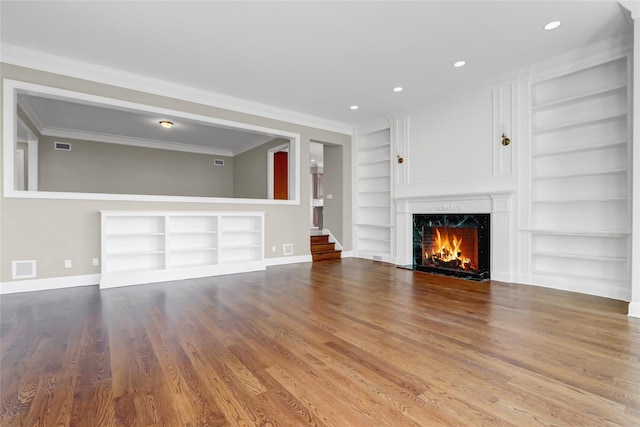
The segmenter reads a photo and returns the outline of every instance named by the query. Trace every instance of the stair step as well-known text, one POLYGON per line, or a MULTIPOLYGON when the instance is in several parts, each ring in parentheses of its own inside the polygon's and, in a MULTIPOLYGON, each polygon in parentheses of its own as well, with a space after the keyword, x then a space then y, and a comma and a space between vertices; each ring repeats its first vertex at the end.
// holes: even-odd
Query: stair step
POLYGON ((329 236, 327 235, 314 235, 309 237, 312 245, 315 244, 329 243, 329 236))
POLYGON ((311 251, 312 253, 323 252, 334 251, 335 249, 335 243, 312 243, 311 246, 311 251))
POLYGON ((313 261, 317 261, 335 259, 340 259, 341 257, 341 251, 339 250, 333 250, 335 251, 318 252, 312 253, 312 255, 313 261))
POLYGON ((335 242, 329 242, 329 235, 310 235, 310 245, 312 257, 313 261, 317 261, 333 259, 341 259, 341 250, 335 250, 335 242))

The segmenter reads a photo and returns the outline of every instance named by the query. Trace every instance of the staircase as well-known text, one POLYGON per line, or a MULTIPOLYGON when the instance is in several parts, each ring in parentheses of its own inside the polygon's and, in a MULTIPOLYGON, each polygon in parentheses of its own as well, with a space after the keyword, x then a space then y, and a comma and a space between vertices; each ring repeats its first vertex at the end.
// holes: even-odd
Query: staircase
POLYGON ((329 242, 329 235, 311 235, 310 238, 310 245, 312 257, 313 261, 316 261, 332 259, 341 259, 341 250, 335 250, 335 243, 329 242))

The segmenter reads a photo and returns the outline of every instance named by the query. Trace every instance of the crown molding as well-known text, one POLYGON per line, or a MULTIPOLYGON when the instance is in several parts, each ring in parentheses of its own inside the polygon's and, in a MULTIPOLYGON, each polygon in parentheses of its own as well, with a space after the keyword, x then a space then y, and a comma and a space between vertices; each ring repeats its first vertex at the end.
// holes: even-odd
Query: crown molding
POLYGON ((632 52, 633 44, 633 33, 627 33, 622 36, 607 39, 597 43, 549 59, 536 64, 531 69, 531 80, 534 84, 543 81, 571 73, 582 69, 591 67, 606 62, 615 60, 627 56, 632 52))
POLYGON ((352 126, 346 123, 338 122, 273 106, 191 87, 141 75, 49 54, 8 44, 2 43, 0 47, 0 62, 90 81, 177 99, 281 121, 320 129, 348 135, 352 135, 352 126))
POLYGON ((23 98, 18 97, 18 105, 38 131, 42 134, 42 131, 45 127, 43 123, 40 118, 35 111, 30 101, 25 97, 21 97, 23 98))
POLYGON ((393 121, 393 117, 390 115, 385 115, 384 117, 371 121, 354 126, 353 134, 359 136, 365 135, 377 132, 385 129, 389 129, 392 125, 393 121))
POLYGON ((231 150, 183 144, 149 139, 122 136, 61 128, 46 127, 40 131, 42 135, 58 138, 64 138, 97 142, 123 145, 183 152, 213 155, 233 157, 234 153, 231 150))
POLYGON ((232 152, 232 156, 236 156, 243 153, 251 150, 259 146, 278 138, 273 136, 265 135, 255 141, 245 145, 239 149, 237 150, 233 150, 232 152))
POLYGON ((640 18, 640 3, 636 1, 624 0, 619 0, 618 3, 631 12, 631 18, 634 20, 640 18))

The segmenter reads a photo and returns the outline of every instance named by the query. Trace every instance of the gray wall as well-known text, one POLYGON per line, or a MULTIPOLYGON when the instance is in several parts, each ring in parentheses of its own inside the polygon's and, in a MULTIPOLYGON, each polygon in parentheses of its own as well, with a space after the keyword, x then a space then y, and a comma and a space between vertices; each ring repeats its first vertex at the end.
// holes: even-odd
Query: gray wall
POLYGON ((266 199, 268 196, 267 179, 268 170, 267 161, 267 152, 269 149, 289 142, 289 140, 278 138, 265 144, 237 155, 234 158, 234 169, 233 173, 234 185, 234 197, 239 198, 251 198, 266 199))
POLYGON ((39 140, 39 191, 103 193, 217 197, 233 197, 233 158, 175 151, 44 136, 39 140), (72 147, 71 151, 54 150, 54 141, 71 143, 72 147), (213 162, 217 157, 225 160, 225 166, 214 166, 213 162))
MULTIPOLYGON (((0 281, 11 281, 11 260, 33 259, 37 261, 37 279, 100 273, 100 267, 91 265, 91 258, 100 256, 100 210, 154 210, 265 211, 265 257, 282 257, 282 244, 293 243, 294 256, 309 255, 309 209, 310 203, 308 191, 300 191, 300 205, 266 204, 189 203, 103 200, 73 200, 0 198, 0 281), (73 267, 69 269, 64 268, 64 259, 71 259, 73 267), (271 250, 272 245, 276 247, 276 251, 271 250)), ((343 174, 346 180, 343 184, 344 198, 351 198, 351 157, 351 136, 334 132, 156 95, 3 63, 0 69, 1 77, 149 105, 276 129, 300 134, 301 145, 300 149, 301 171, 309 170, 309 140, 332 142, 343 146, 345 159, 343 174)), ((351 207, 345 204, 343 212, 343 222, 345 230, 351 230, 351 207)), ((309 189, 311 176, 307 173, 301 173, 300 189, 309 189)), ((351 250, 351 232, 345 234, 343 244, 345 251, 351 250)))

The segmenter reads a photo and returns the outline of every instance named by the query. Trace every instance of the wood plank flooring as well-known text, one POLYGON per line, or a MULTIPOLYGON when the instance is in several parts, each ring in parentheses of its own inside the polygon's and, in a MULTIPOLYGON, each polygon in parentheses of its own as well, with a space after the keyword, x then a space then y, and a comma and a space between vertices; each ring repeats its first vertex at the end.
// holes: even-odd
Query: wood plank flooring
POLYGON ((418 273, 367 260, 349 259, 272 267, 262 272, 105 290, 89 287, 1 296, 0 426, 337 426, 640 426, 640 319, 627 318, 624 302, 553 290, 501 283, 476 283, 418 273))

